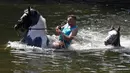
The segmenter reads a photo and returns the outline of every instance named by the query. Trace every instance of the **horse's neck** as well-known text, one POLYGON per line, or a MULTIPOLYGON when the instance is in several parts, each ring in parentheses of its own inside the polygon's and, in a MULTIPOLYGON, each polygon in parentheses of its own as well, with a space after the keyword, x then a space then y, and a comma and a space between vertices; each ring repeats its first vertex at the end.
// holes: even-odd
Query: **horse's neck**
POLYGON ((122 46, 120 44, 120 33, 118 33, 118 46, 122 46))
POLYGON ((47 26, 46 28, 46 22, 45 18, 44 18, 41 16, 40 16, 38 21, 36 25, 30 27, 30 30, 29 30, 27 35, 30 35, 32 37, 39 36, 37 35, 41 36, 45 36, 47 32, 47 28, 46 30, 47 26))
POLYGON ((35 25, 30 28, 38 28, 36 29, 42 28, 46 29, 47 28, 46 23, 45 17, 44 19, 42 16, 40 16, 38 21, 36 25, 35 25))
POLYGON ((120 34, 119 34, 116 40, 116 42, 114 42, 114 46, 121 46, 120 43, 120 34))

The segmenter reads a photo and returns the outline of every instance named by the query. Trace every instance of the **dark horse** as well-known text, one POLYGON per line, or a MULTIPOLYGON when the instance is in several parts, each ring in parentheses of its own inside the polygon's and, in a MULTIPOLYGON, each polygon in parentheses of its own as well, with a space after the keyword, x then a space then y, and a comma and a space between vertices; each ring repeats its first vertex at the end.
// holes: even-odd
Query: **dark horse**
POLYGON ((28 9, 24 10, 24 13, 18 21, 18 22, 14 27, 16 31, 26 32, 24 33, 26 34, 24 34, 22 39, 21 40, 22 43, 27 43, 25 44, 38 47, 42 47, 43 48, 47 46, 48 40, 46 32, 47 31, 46 27, 47 29, 46 25, 46 21, 45 18, 43 18, 41 14, 37 11, 36 10, 31 8, 32 7, 28 7, 28 9))
POLYGON ((119 27, 116 29, 112 26, 109 32, 108 31, 108 36, 106 38, 104 42, 105 45, 111 45, 115 47, 120 47, 121 46, 120 43, 120 27, 119 27))

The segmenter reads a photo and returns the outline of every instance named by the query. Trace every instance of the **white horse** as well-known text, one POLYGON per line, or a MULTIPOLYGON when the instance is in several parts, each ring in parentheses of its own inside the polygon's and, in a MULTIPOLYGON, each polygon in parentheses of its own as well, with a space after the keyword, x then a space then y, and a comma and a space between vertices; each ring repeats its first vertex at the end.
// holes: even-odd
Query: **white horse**
POLYGON ((24 35, 22 36, 23 38, 22 37, 21 42, 31 46, 41 47, 42 48, 47 47, 48 44, 47 31, 46 21, 45 18, 43 18, 41 14, 37 11, 36 10, 31 8, 32 7, 28 7, 28 9, 24 10, 24 13, 21 17, 19 21, 18 19, 18 23, 14 26, 15 30, 20 32, 24 32, 24 35))

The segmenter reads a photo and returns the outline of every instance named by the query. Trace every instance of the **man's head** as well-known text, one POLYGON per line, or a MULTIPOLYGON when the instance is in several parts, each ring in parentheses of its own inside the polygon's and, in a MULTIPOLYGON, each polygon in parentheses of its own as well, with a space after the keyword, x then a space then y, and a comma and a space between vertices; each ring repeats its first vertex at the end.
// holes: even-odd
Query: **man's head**
POLYGON ((75 25, 76 23, 76 16, 74 15, 69 15, 67 18, 67 23, 71 25, 75 25))

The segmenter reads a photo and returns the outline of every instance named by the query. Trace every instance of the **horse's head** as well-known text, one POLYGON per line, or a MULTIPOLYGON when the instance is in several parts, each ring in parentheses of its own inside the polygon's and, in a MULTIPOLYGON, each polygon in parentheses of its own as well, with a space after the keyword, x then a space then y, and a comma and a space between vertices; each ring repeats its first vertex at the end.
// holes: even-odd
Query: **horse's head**
POLYGON ((104 43, 106 45, 119 46, 120 46, 120 27, 117 28, 119 29, 116 29, 112 26, 111 30, 108 32, 108 35, 105 40, 104 43))
POLYGON ((20 18, 15 26, 14 25, 15 30, 17 30, 24 31, 29 29, 29 27, 34 25, 37 24, 38 20, 39 20, 39 16, 40 16, 39 12, 35 10, 30 7, 27 8, 29 9, 24 10, 24 13, 20 18))

